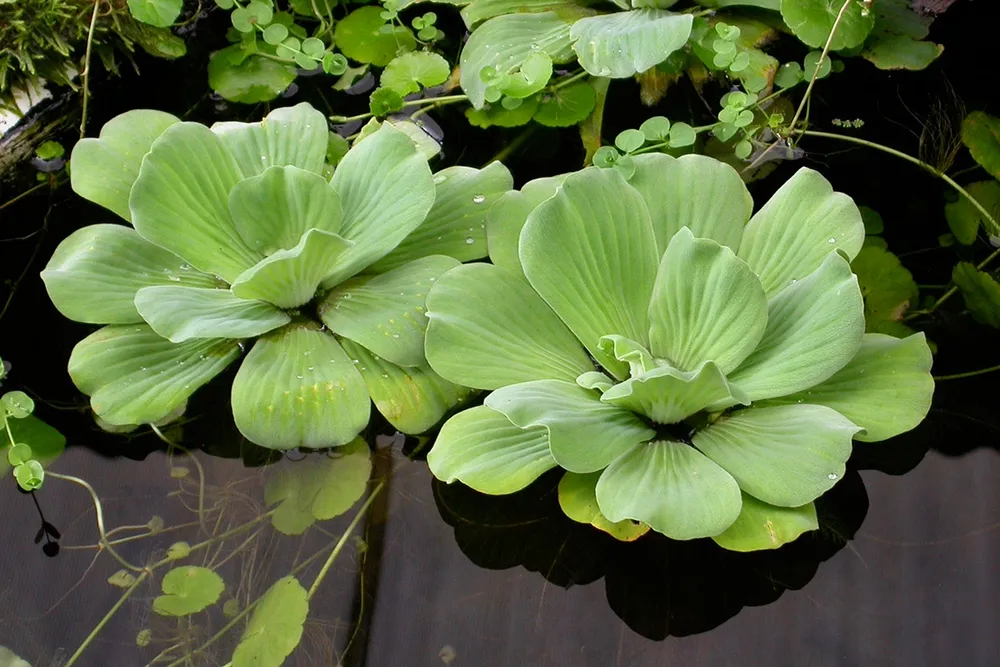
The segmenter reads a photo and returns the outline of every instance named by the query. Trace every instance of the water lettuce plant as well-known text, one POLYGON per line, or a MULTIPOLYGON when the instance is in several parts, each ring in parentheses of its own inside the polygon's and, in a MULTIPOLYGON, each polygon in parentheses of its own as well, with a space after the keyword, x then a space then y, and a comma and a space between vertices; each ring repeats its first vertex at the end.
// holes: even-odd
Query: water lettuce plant
POLYGON ((636 156, 629 182, 618 169, 589 168, 566 176, 535 181, 501 198, 489 219, 491 264, 464 265, 442 275, 427 296, 426 356, 432 368, 449 381, 491 391, 482 405, 458 413, 445 423, 427 459, 435 476, 446 482, 460 481, 486 494, 507 494, 522 489, 546 471, 561 466, 560 501, 567 515, 632 540, 649 528, 675 539, 711 537, 727 548, 747 550, 776 547, 817 526, 813 501, 843 477, 853 441, 876 442, 913 428, 927 415, 932 395, 931 354, 922 333, 903 339, 865 332, 863 299, 850 264, 865 240, 859 208, 815 171, 801 168, 751 217, 753 202, 736 170, 705 156, 636 156))
POLYGON ((235 361, 255 339, 233 380, 231 400, 236 425, 249 440, 272 449, 337 446, 351 441, 369 422, 371 400, 393 425, 410 434, 428 429, 469 392, 441 378, 427 366, 423 351, 425 295, 435 279, 461 262, 486 255, 485 219, 488 206, 512 185, 508 171, 497 162, 482 170, 454 166, 435 175, 409 136, 386 124, 355 144, 339 162, 331 178, 326 160, 329 130, 324 115, 306 104, 274 111, 259 123, 224 122, 208 127, 151 110, 131 111, 108 122, 98 138, 80 141, 73 152, 72 186, 78 194, 111 210, 132 225, 96 224, 77 230, 59 245, 41 276, 54 304, 65 316, 80 322, 106 325, 74 347, 68 371, 100 419, 113 425, 154 423, 182 408, 189 396, 235 361))

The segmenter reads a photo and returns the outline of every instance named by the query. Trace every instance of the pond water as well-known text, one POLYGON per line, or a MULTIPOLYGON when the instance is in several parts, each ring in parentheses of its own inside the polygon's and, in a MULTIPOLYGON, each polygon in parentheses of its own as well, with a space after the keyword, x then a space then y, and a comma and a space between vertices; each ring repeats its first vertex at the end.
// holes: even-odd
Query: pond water
MULTIPOLYGON (((1000 423, 993 375, 939 383, 931 415, 917 430, 886 443, 857 443, 847 477, 818 503, 823 529, 773 553, 725 553, 708 541, 681 543, 650 537, 623 545, 561 516, 550 476, 511 498, 492 498, 433 482, 420 452, 428 444, 373 427, 375 476, 389 480, 344 547, 314 598, 301 645, 286 665, 523 667, 697 665, 1000 665, 1000 423)), ((89 328, 64 320, 49 303, 37 274, 59 240, 81 225, 110 220, 110 214, 75 197, 65 186, 0 210, 4 278, 17 286, 2 317, 0 354, 14 365, 14 380, 38 398, 38 414, 67 436, 69 446, 52 470, 81 477, 98 491, 107 528, 124 527, 114 538, 143 534, 152 519, 157 534, 119 543, 120 554, 131 562, 150 562, 178 541, 197 542, 236 531, 185 560, 218 568, 233 604, 192 621, 167 619, 150 612, 160 584, 142 583, 104 627, 101 620, 123 595, 108 579, 122 567, 107 553, 98 554, 94 507, 84 488, 51 478, 33 498, 5 479, 0 486, 0 642, 36 667, 62 666, 97 626, 100 630, 76 665, 118 667, 170 663, 209 641, 236 612, 293 569, 307 586, 353 519, 358 507, 297 537, 281 535, 265 521, 264 482, 278 471, 296 466, 297 454, 276 462, 241 439, 230 421, 225 378, 195 395, 182 436, 193 456, 171 455, 154 435, 111 436, 97 429, 64 370, 70 348, 89 328), (60 531, 59 554, 48 558, 36 536, 43 519, 60 531)), ((866 66, 821 85, 811 111, 818 125, 832 118, 863 118, 866 138, 915 151, 922 121, 939 105, 996 111, 996 92, 981 77, 988 47, 979 35, 986 3, 962 0, 938 20, 931 37, 948 45, 945 57, 926 73, 888 75, 866 66)), ((750 186, 761 202, 801 163, 819 169, 841 190, 882 213, 890 246, 923 284, 947 283, 953 257, 935 249, 944 224, 943 192, 937 181, 888 155, 813 142, 801 162, 782 165, 773 176, 750 186)), ((206 96, 202 73, 210 43, 175 64, 142 61, 142 76, 102 81, 95 90, 90 132, 117 113, 133 107, 159 108, 202 121, 262 116, 264 109, 229 107, 206 96)), ((935 374, 959 373, 1000 363, 996 331, 941 316, 927 331, 938 347, 935 374)), ((578 167, 580 149, 572 131, 539 130, 506 160, 518 182, 578 167)), ((480 166, 517 136, 517 131, 482 133, 446 112, 433 116, 449 137, 442 163, 480 166)), ((631 82, 622 82, 603 134, 610 137, 651 112, 631 105, 631 82)), ((226 665, 240 633, 238 628, 178 665, 226 665)), ((306 80, 289 102, 308 98, 324 109, 320 88, 306 80)), ((26 172, 0 186, 0 202, 11 198, 32 174, 26 172)))

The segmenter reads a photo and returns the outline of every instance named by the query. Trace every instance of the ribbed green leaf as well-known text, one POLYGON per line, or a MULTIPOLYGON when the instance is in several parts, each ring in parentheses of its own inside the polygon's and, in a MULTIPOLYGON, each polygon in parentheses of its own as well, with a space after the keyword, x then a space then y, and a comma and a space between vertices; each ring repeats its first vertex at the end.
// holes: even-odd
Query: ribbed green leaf
POLYGON ((728 529, 712 538, 719 545, 732 551, 745 552, 778 548, 795 540, 806 532, 819 529, 819 525, 814 504, 810 503, 792 508, 769 505, 745 493, 742 496, 742 509, 738 518, 728 529))
POLYGON ((288 323, 290 319, 288 315, 266 302, 241 299, 227 289, 210 289, 168 285, 141 288, 135 295, 135 305, 142 317, 157 334, 175 343, 198 338, 223 338, 238 339, 254 337, 288 323))
POLYGON ((717 365, 712 362, 707 362, 696 370, 687 372, 668 367, 659 367, 638 377, 633 377, 605 391, 601 398, 602 401, 643 415, 659 424, 675 424, 713 404, 727 403, 731 405, 738 403, 746 405, 749 401, 737 387, 731 387, 717 365))
POLYGON ((644 8, 583 18, 574 24, 571 31, 572 45, 582 67, 590 74, 601 77, 624 78, 646 71, 665 60, 674 52, 684 47, 691 33, 693 18, 691 14, 678 14, 658 9, 644 8))
POLYGON ((514 191, 504 194, 490 209, 487 222, 487 235, 490 259, 496 265, 523 277, 523 272, 518 254, 520 233, 531 211, 543 201, 552 196, 568 174, 528 181, 519 192, 514 191))
POLYGON ((649 531, 649 526, 628 519, 614 523, 601 514, 596 497, 596 486, 601 472, 587 474, 565 473, 558 486, 558 500, 563 512, 572 520, 590 525, 611 535, 619 540, 629 542, 637 539, 649 531))
POLYGON ((215 123, 211 128, 234 157, 244 177, 249 178, 263 173, 267 168, 275 166, 292 166, 318 174, 322 173, 325 161, 328 132, 328 124, 324 114, 305 102, 294 106, 273 110, 262 120, 256 123, 226 122, 215 123))

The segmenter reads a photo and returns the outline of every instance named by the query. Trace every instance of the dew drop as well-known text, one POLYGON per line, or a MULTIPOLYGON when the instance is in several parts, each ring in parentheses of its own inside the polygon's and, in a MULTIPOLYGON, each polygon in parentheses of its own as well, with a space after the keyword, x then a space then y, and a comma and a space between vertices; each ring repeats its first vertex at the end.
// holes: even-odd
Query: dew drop
POLYGON ((476 194, 473 198, 473 202, 477 204, 480 204, 484 202, 486 198, 484 194, 476 194))
POLYGON ((382 378, 387 379, 388 379, 389 375, 386 373, 382 373, 381 376, 382 378))
POLYGON ((342 299, 348 300, 352 298, 352 295, 349 293, 345 293, 342 295, 342 299))
POLYGON ((440 175, 435 176, 434 181, 435 184, 440 184, 444 183, 447 179, 447 175, 442 174, 438 174, 440 175))
POLYGON ((828 243, 831 244, 837 243, 836 242, 836 238, 832 237, 828 239, 828 243))
POLYGON ((298 379, 303 379, 303 375, 299 374, 295 377, 298 379))
POLYGON ((468 239, 467 237, 465 243, 470 245, 474 243, 474 239, 470 237, 468 239))
POLYGON ((828 475, 828 479, 832 480, 836 480, 838 477, 839 476, 835 473, 831 473, 828 475))
POLYGON ((397 339, 400 337, 399 334, 394 334, 396 333, 392 334, 392 338, 397 339))

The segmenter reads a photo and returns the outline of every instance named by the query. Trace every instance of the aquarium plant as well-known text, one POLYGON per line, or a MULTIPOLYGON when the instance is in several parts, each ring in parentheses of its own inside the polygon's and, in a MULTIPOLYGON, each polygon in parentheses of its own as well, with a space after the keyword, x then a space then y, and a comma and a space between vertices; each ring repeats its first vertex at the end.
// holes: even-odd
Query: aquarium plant
POLYGON ((274 111, 258 123, 223 122, 208 127, 149 110, 131 111, 108 122, 99 137, 80 141, 72 154, 72 186, 78 194, 107 208, 131 224, 92 224, 73 233, 59 245, 41 276, 55 306, 71 320, 106 325, 76 345, 69 361, 69 373, 102 421, 114 425, 154 423, 181 407, 189 396, 249 350, 233 380, 231 399, 236 425, 250 441, 275 449, 336 446, 349 442, 368 424, 371 399, 391 423, 404 432, 423 432, 466 395, 467 390, 442 379, 426 365, 423 349, 425 294, 438 277, 461 262, 486 255, 485 216, 490 203, 512 185, 508 171, 497 162, 482 170, 456 166, 433 175, 426 158, 407 135, 387 124, 351 147, 328 178, 327 150, 329 131, 325 117, 306 103, 274 111))
POLYGON ((737 171, 706 156, 639 155, 629 182, 619 169, 588 168, 567 176, 536 181, 503 197, 490 214, 490 253, 496 265, 475 264, 452 268, 437 281, 427 297, 426 357, 434 370, 452 382, 490 391, 484 405, 459 412, 445 423, 427 459, 435 476, 446 482, 460 481, 486 494, 512 494, 554 467, 566 470, 558 489, 566 514, 631 540, 650 528, 674 539, 712 537, 727 548, 746 550, 776 547, 817 526, 813 501, 843 478, 853 441, 877 442, 914 428, 928 412, 932 394, 931 353, 922 333, 902 339, 865 332, 863 299, 850 264, 865 240, 859 208, 815 171, 800 168, 757 212, 737 171))

